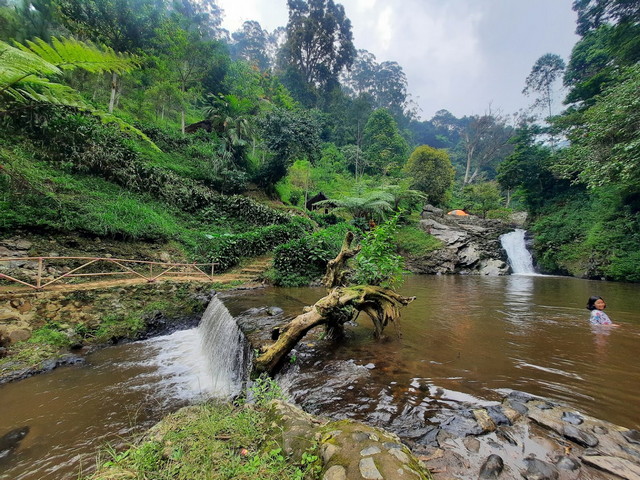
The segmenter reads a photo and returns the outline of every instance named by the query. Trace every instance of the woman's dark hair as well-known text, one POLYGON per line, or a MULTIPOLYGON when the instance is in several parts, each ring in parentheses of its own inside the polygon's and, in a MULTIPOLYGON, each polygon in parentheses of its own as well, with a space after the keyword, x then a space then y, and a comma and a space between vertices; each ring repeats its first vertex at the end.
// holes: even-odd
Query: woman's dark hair
POLYGON ((590 298, 589 296, 588 302, 586 308, 589 310, 593 310, 596 308, 595 305, 594 305, 597 300, 603 300, 602 297, 598 296, 591 296, 590 298))

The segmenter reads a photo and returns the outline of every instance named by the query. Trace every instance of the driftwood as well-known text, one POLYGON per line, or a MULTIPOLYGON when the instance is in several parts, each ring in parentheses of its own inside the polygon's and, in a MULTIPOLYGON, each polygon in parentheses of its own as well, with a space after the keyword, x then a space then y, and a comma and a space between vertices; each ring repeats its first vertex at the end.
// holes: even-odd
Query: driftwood
POLYGON ((328 263, 327 270, 322 283, 329 288, 334 288, 327 295, 319 300, 311 307, 305 307, 305 313, 298 316, 277 332, 275 343, 265 349, 261 355, 254 361, 254 370, 274 374, 288 354, 310 329, 319 325, 325 325, 328 333, 335 336, 336 332, 342 332, 344 323, 354 319, 360 312, 364 312, 372 319, 374 326, 374 336, 378 339, 389 322, 393 322, 397 329, 397 321, 400 317, 399 308, 408 305, 416 297, 403 297, 390 289, 371 285, 348 287, 342 286, 346 279, 346 262, 360 251, 360 247, 350 248, 354 238, 353 232, 348 232, 343 243, 341 250, 337 257, 328 263))
POLYGON ((306 312, 296 317, 282 329, 276 342, 267 348, 254 362, 254 369, 259 372, 275 373, 287 355, 312 327, 324 324, 328 329, 335 328, 341 328, 344 323, 354 318, 354 315, 362 311, 366 313, 371 317, 375 328, 374 335, 379 338, 388 322, 395 322, 400 318, 399 307, 408 305, 416 297, 403 297, 392 290, 376 286, 363 286, 335 288, 311 307, 306 307, 306 312))
POLYGON ((354 239, 354 233, 349 231, 346 235, 340 252, 335 259, 329 261, 325 275, 321 283, 328 288, 331 288, 345 285, 347 271, 346 266, 346 261, 358 254, 361 248, 360 246, 351 249, 351 244, 354 239))

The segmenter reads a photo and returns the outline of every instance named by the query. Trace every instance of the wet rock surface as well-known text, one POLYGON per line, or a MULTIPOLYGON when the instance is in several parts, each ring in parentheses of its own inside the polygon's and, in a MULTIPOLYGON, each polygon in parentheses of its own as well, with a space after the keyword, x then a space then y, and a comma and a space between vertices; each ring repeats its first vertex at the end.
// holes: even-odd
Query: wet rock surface
POLYGON ((322 462, 322 470, 321 479, 326 480, 393 480, 403 478, 419 480, 429 478, 427 470, 397 436, 389 432, 351 420, 332 421, 311 416, 292 404, 274 400, 270 406, 272 421, 278 428, 274 429, 276 440, 282 447, 284 452, 295 460, 300 459, 304 451, 317 442, 322 462))
POLYGON ((486 220, 473 216, 450 216, 438 209, 427 208, 422 213, 421 228, 438 239, 443 243, 443 247, 423 257, 415 257, 407 259, 407 266, 413 273, 438 274, 448 274, 503 275, 510 273, 506 255, 499 241, 499 236, 512 230, 512 226, 498 220, 486 220))
POLYGON ((295 402, 311 413, 339 419, 357 419, 396 434, 432 474, 434 479, 518 478, 535 479, 607 479, 611 478, 640 479, 640 449, 637 432, 574 411, 559 403, 518 391, 504 392, 499 402, 462 397, 456 400, 456 393, 414 380, 410 388, 411 395, 401 399, 391 388, 370 387, 366 367, 354 361, 335 361, 320 363, 312 374, 293 364, 281 382, 295 402))

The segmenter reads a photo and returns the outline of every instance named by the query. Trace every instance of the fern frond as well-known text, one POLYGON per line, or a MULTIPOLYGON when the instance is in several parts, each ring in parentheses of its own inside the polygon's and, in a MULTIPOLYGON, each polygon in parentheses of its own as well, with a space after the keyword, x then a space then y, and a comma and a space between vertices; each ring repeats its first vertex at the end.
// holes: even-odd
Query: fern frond
POLYGON ((92 43, 80 41, 73 38, 63 38, 59 39, 54 37, 51 45, 40 39, 26 42, 26 45, 15 42, 16 46, 24 52, 30 52, 60 69, 69 70, 79 68, 94 73, 100 73, 108 71, 119 73, 129 72, 138 66, 139 59, 135 56, 125 53, 117 53, 109 47, 99 47, 92 43))
POLYGON ((25 51, 14 47, 0 40, 0 76, 9 71, 22 73, 22 76, 30 74, 41 75, 55 75, 62 72, 59 68, 29 50, 25 51))

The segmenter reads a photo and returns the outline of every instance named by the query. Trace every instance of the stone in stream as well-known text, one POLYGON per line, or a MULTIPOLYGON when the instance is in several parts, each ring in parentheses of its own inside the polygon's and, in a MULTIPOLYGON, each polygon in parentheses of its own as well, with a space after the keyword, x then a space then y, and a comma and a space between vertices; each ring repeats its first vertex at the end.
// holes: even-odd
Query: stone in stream
POLYGON ((527 466, 527 470, 521 473, 526 480, 556 480, 559 476, 559 472, 555 466, 547 462, 532 457, 528 457, 524 461, 527 466))
POLYGON ((584 422, 583 418, 579 414, 572 412, 563 412, 562 415, 561 419, 564 421, 573 425, 579 425, 583 423, 584 422))
POLYGON ((485 461, 481 467, 478 479, 487 479, 498 478, 502 472, 504 467, 504 462, 502 458, 498 455, 492 453, 485 461))
POLYGON ((640 445, 640 432, 637 430, 629 430, 622 432, 622 435, 626 440, 631 443, 640 445))
POLYGON ((555 463, 558 468, 562 470, 573 471, 578 470, 581 466, 579 461, 568 456, 563 455, 558 458, 555 463))
POLYGON ((14 450, 29 432, 31 427, 25 426, 23 427, 17 428, 10 431, 1 437, 0 438, 0 459, 10 454, 12 450, 14 450))
POLYGON ((503 409, 500 405, 486 406, 486 410, 491 419, 495 424, 497 426, 508 425, 512 424, 510 420, 503 410, 503 409))
POLYGON ((598 445, 599 441, 595 436, 576 427, 571 425, 565 425, 562 432, 565 437, 585 447, 594 447, 598 445))

